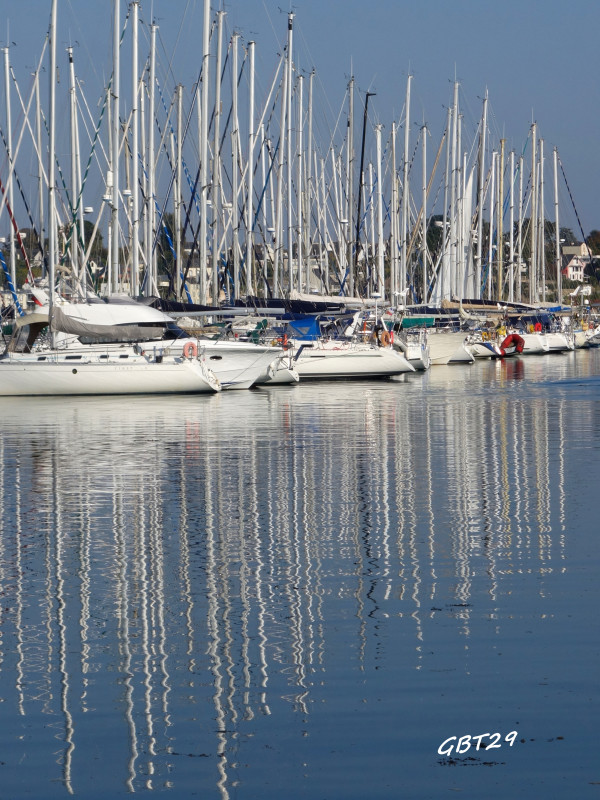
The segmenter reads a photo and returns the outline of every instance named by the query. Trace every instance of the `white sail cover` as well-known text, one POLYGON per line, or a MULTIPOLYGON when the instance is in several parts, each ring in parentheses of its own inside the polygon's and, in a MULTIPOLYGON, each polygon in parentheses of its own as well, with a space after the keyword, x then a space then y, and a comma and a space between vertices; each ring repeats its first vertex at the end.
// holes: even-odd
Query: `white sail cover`
POLYGON ((53 305, 51 315, 51 329, 90 340, 105 342, 120 342, 145 340, 161 338, 171 318, 159 310, 137 303, 73 303, 66 302, 53 305))

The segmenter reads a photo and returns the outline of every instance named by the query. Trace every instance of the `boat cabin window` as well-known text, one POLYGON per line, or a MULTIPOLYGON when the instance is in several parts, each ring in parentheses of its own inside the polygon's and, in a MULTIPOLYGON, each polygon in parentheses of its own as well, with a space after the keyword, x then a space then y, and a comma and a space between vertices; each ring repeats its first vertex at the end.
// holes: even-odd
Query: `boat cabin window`
POLYGON ((163 338, 167 340, 172 340, 180 338, 189 338, 189 334, 187 333, 173 322, 168 322, 165 329, 163 338))

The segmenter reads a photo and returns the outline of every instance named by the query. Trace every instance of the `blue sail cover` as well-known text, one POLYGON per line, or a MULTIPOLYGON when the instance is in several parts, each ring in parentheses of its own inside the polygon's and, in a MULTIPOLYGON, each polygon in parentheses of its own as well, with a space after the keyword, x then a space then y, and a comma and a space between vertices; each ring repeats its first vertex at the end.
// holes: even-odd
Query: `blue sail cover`
POLYGON ((315 316, 309 316, 297 317, 287 322, 287 335, 293 338, 304 341, 314 341, 320 337, 320 328, 318 320, 315 316))

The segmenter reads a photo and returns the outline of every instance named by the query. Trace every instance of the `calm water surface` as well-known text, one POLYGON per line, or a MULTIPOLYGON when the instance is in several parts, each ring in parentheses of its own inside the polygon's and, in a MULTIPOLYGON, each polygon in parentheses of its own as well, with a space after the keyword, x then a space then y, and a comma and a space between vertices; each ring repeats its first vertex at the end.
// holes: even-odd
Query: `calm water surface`
POLYGON ((439 368, 394 382, 317 383, 191 398, 2 399, 0 457, 0 798, 122 797, 130 793, 245 800, 381 798, 507 797, 597 798, 600 787, 597 730, 599 640, 598 627, 600 549, 596 509, 600 483, 600 350, 439 368), (477 750, 474 736, 498 732, 498 746, 477 750))

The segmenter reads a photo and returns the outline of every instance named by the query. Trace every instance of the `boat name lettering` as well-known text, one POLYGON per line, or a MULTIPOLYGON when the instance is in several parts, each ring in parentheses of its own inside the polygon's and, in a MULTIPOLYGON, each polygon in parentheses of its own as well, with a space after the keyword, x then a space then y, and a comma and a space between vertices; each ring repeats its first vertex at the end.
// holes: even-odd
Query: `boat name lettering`
MULTIPOLYGON (((467 752, 471 748, 472 743, 476 742, 475 750, 486 749, 500 748, 502 736, 500 733, 487 733, 477 735, 466 735, 459 737, 453 736, 448 738, 438 747, 438 754, 450 756, 454 748, 457 754, 462 754, 467 752), (489 737, 491 741, 487 744, 481 742, 485 737, 489 737)), ((518 734, 517 731, 512 731, 504 737, 504 742, 508 742, 511 747, 514 743, 518 734)))

